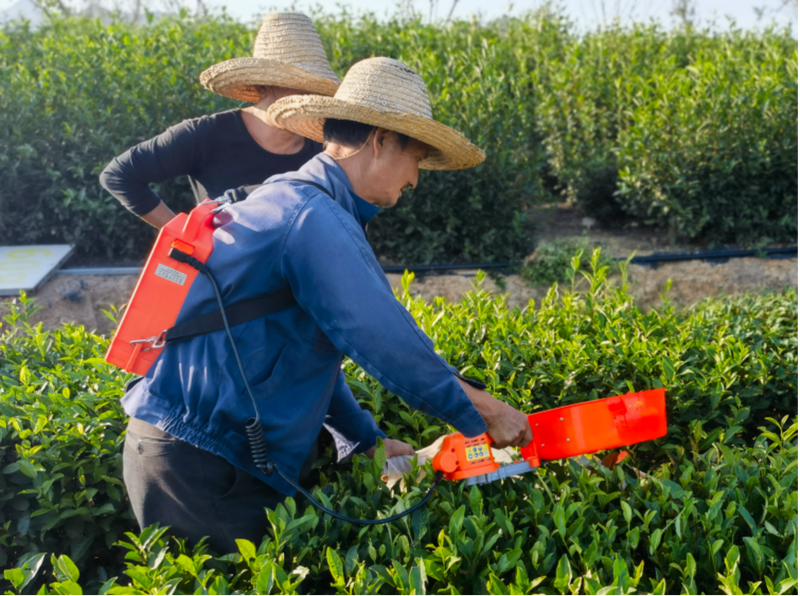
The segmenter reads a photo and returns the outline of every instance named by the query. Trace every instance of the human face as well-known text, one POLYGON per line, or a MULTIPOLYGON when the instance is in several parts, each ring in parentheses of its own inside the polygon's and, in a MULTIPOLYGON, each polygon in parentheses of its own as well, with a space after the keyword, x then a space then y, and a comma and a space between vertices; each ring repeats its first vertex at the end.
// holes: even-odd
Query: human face
POLYGON ((284 97, 296 95, 310 95, 311 93, 307 91, 298 89, 285 88, 279 87, 272 87, 273 91, 272 94, 275 101, 284 97))
POLYGON ((394 206, 404 192, 416 187, 418 181, 419 163, 426 158, 430 149, 429 146, 415 139, 409 140, 408 144, 403 148, 396 133, 389 131, 379 131, 377 142, 381 145, 381 151, 376 154, 373 173, 377 188, 372 202, 381 208, 388 208, 394 206))
POLYGON ((261 109, 265 110, 276 101, 288 96, 299 95, 309 95, 310 93, 303 90, 279 87, 275 86, 257 86, 256 89, 260 96, 260 100, 255 105, 261 109))

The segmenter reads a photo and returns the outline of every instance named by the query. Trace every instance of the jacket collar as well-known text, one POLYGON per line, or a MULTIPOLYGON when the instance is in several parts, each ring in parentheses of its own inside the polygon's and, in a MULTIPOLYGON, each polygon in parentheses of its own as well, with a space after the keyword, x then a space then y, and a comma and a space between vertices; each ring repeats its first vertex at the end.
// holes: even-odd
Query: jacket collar
POLYGON ((298 179, 309 179, 328 188, 336 202, 355 218, 364 229, 370 219, 379 212, 380 208, 364 200, 356 194, 346 174, 339 164, 325 153, 320 153, 306 163, 294 176, 284 175, 284 177, 290 177, 298 179))

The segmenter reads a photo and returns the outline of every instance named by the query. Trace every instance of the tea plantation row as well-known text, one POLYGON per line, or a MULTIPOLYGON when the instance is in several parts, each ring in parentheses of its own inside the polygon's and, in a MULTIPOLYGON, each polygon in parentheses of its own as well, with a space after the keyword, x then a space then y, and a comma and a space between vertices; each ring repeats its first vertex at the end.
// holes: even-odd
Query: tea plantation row
MULTIPOLYGON (((629 458, 612 470, 563 461, 547 463, 535 474, 466 491, 460 483, 444 483, 423 509, 387 527, 361 528, 330 519, 299 499, 268 513, 274 532, 259 545, 241 542, 239 554, 208 553, 203 546, 191 550, 152 527, 139 535, 129 510, 121 477, 121 451, 126 423, 118 400, 129 377, 101 360, 108 340, 69 324, 50 332, 29 324, 32 302, 23 298, 5 321, 0 348, 0 565, 6 568, 7 589, 21 593, 36 588, 46 568, 50 593, 139 593, 332 593, 611 593, 792 593, 797 588, 797 293, 793 292, 707 301, 688 311, 639 311, 625 287, 613 289, 601 268, 591 275, 587 293, 554 287, 540 307, 509 311, 501 300, 476 289, 459 304, 426 303, 404 292, 400 297, 446 358, 466 373, 487 382, 493 393, 528 412, 649 387, 666 387, 670 433, 663 439, 631 448, 629 458)), ((409 506, 429 487, 433 472, 406 494, 392 494, 380 480, 381 458, 334 464, 329 449, 319 463, 318 498, 356 518, 386 515, 409 506)), ((439 421, 408 408, 349 362, 347 379, 360 401, 373 411, 387 433, 422 447, 448 431, 439 421)))
MULTIPOLYGON (((435 117, 461 131, 488 152, 485 164, 467 171, 423 173, 418 188, 393 209, 375 218, 371 240, 379 257, 409 264, 452 261, 499 261, 522 257, 531 250, 530 206, 567 197, 600 218, 632 217, 670 229, 676 237, 718 243, 794 242, 797 230, 797 43, 789 31, 743 32, 734 28, 722 33, 687 29, 665 31, 655 26, 612 27, 580 35, 563 16, 546 8, 520 18, 492 22, 458 21, 443 27, 405 18, 379 22, 372 17, 321 16, 315 20, 335 71, 342 76, 353 62, 376 54, 400 58, 421 73, 429 87, 435 117)), ((238 106, 201 88, 198 73, 219 60, 251 54, 254 29, 222 17, 195 18, 185 14, 145 25, 56 18, 35 30, 6 24, 0 28, 0 215, 0 237, 11 243, 68 241, 95 258, 142 258, 154 233, 101 189, 96 178, 105 164, 129 147, 184 119, 238 106)), ((156 184, 158 193, 175 209, 186 209, 193 200, 184 180, 156 184)))

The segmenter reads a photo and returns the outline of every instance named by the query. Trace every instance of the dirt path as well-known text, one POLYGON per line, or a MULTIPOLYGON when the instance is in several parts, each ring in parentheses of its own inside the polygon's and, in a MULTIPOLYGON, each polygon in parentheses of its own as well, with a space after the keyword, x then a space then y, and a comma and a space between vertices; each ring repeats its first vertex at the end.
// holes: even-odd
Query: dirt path
MULTIPOLYGON (((662 265, 655 269, 634 265, 630 266, 631 289, 638 304, 645 308, 659 305, 668 279, 673 279, 670 297, 676 304, 687 305, 709 296, 734 295, 750 291, 781 290, 786 287, 797 288, 797 259, 769 260, 753 258, 743 258, 720 264, 693 261, 662 265)), ((64 322, 80 323, 105 335, 113 330, 113 322, 102 312, 114 305, 121 306, 127 301, 134 288, 137 277, 132 275, 102 276, 56 275, 35 295, 36 303, 43 308, 33 316, 36 322, 42 322, 46 328, 53 328, 64 322)), ((451 275, 426 276, 415 280, 411 286, 412 292, 428 300, 441 295, 448 301, 459 300, 463 294, 472 289, 475 278, 475 271, 451 275)), ((488 277, 483 284, 486 290, 506 295, 509 306, 525 307, 532 298, 538 302, 546 293, 550 286, 528 286, 516 275, 504 276, 505 288, 500 288, 488 277)), ((387 277, 395 288, 399 287, 401 276, 391 274, 387 277)), ((4 314, 5 306, 0 306, 0 315, 4 314)))
MULTIPOLYGON (((633 265, 629 269, 630 285, 637 304, 644 308, 659 306, 668 280, 673 280, 669 296, 675 304, 686 306, 707 297, 798 287, 798 259, 776 259, 742 258, 716 264, 700 261, 689 261, 665 264, 655 268, 633 265)), ((138 278, 133 275, 109 276, 56 275, 34 296, 41 309, 33 318, 50 329, 64 322, 80 323, 105 335, 113 330, 114 324, 103 312, 113 305, 122 306, 129 299, 138 278)), ((665 232, 631 224, 615 228, 604 228, 574 208, 555 205, 531 213, 536 223, 536 236, 540 241, 551 242, 557 239, 581 238, 615 257, 625 258, 635 251, 639 256, 655 252, 705 248, 700 246, 674 246, 665 232)), ((455 302, 474 287, 476 271, 462 271, 454 274, 429 275, 416 279, 411 286, 411 291, 427 300, 440 296, 455 302)), ((531 299, 539 301, 551 286, 529 286, 517 275, 501 276, 504 288, 487 277, 484 283, 484 288, 494 293, 506 295, 507 304, 512 307, 526 307, 531 299)), ((401 275, 389 274, 388 278, 394 288, 399 288, 401 275)), ((0 317, 4 314, 5 306, 0 302, 0 317)))

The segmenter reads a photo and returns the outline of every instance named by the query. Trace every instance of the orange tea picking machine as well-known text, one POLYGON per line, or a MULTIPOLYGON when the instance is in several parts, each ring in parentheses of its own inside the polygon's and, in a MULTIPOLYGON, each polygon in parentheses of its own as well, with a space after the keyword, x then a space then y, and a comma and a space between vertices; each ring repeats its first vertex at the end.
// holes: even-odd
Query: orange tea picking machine
POLYGON ((444 474, 444 478, 450 480, 467 480, 467 485, 479 485, 535 470, 544 461, 573 457, 656 439, 665 435, 667 431, 664 389, 656 389, 570 405, 528 415, 534 440, 527 446, 520 449, 521 461, 501 466, 495 461, 490 448, 492 440, 487 433, 468 439, 460 433, 448 434, 433 461, 433 467, 444 474))

